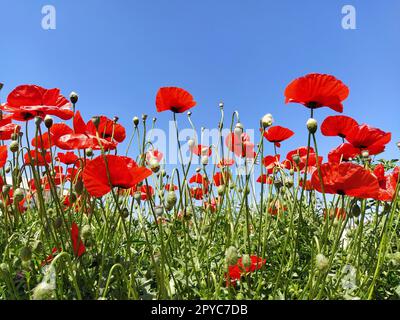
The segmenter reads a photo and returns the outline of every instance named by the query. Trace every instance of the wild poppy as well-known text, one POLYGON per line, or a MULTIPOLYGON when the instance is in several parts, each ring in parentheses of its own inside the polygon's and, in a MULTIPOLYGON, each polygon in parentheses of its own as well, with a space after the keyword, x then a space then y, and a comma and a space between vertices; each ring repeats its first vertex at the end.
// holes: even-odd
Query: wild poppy
POLYGON ((330 162, 334 162, 338 163, 344 161, 349 161, 354 158, 360 154, 360 149, 356 148, 352 145, 349 143, 344 143, 342 144, 336 148, 330 151, 328 155, 328 161, 330 162))
POLYGON ((227 286, 231 285, 232 284, 236 284, 236 282, 240 280, 243 275, 254 272, 261 269, 264 264, 265 266, 266 260, 254 255, 251 255, 250 258, 251 262, 250 266, 246 266, 246 268, 243 264, 243 257, 239 258, 236 264, 228 267, 228 273, 226 276, 226 282, 227 286))
POLYGON ((152 186, 142 185, 140 189, 141 195, 141 199, 145 201, 148 200, 153 197, 154 193, 154 190, 152 186))
POLYGON ((358 126, 358 122, 351 117, 340 115, 335 116, 328 116, 323 122, 321 126, 321 133, 325 136, 338 136, 344 139, 353 128, 358 126))
POLYGON ((331 75, 314 73, 296 79, 288 85, 285 91, 285 96, 286 98, 285 103, 299 103, 309 108, 314 109, 326 106, 338 112, 343 112, 343 107, 342 102, 349 96, 349 88, 342 82, 331 75))
POLYGON ((223 172, 217 172, 213 177, 214 182, 215 186, 225 185, 229 182, 230 176, 229 172, 221 173, 223 172))
POLYGON ((96 126, 92 120, 89 120, 86 124, 86 132, 92 135, 96 136, 97 132, 101 138, 111 142, 111 141, 115 140, 116 142, 120 143, 124 141, 126 137, 126 133, 125 128, 121 125, 110 119, 105 116, 100 116, 98 125, 97 129, 96 126))
POLYGON ((190 188, 190 193, 192 197, 193 198, 197 200, 202 200, 203 198, 204 193, 202 188, 196 187, 192 187, 194 188, 190 188))
POLYGON ((175 113, 182 113, 190 109, 196 105, 196 103, 193 98, 191 94, 185 90, 177 87, 164 87, 159 89, 156 98, 156 104, 157 112, 161 112, 169 110, 175 113))
POLYGON ((375 155, 380 153, 385 150, 385 145, 391 141, 391 132, 385 132, 377 128, 370 127, 369 125, 364 124, 359 126, 354 127, 347 133, 346 140, 353 145, 353 147, 360 149, 362 151, 367 150, 370 155, 375 155))
POLYGON ((58 124, 53 124, 49 131, 50 132, 46 132, 40 136, 37 136, 32 139, 31 143, 34 147, 46 150, 56 145, 57 142, 60 137, 68 134, 72 134, 74 132, 73 131, 69 126, 64 123, 56 123, 58 124))
POLYGON ((236 156, 244 158, 255 158, 254 145, 250 140, 250 136, 246 133, 242 133, 241 135, 237 135, 233 132, 228 134, 225 140, 225 143, 229 150, 233 152, 236 156))
POLYGON ((5 115, 4 114, 2 118, 0 121, 0 140, 10 140, 13 133, 19 133, 20 131, 20 126, 15 124, 10 121, 13 120, 9 117, 5 117, 5 115))
POLYGON ((105 150, 112 150, 116 148, 116 142, 112 141, 108 141, 106 138, 98 137, 94 131, 92 126, 86 124, 83 120, 79 111, 75 114, 73 122, 74 128, 74 133, 69 133, 59 136, 55 143, 57 147, 65 150, 86 149, 91 148, 95 150, 99 150, 102 148, 105 150))
POLYGON ((271 199, 270 204, 268 211, 271 215, 276 216, 281 212, 287 211, 287 207, 279 200, 272 200, 271 199))
POLYGON ((206 156, 210 157, 212 155, 212 151, 211 147, 200 145, 196 145, 198 146, 193 147, 191 151, 192 151, 192 153, 198 156, 206 156))
MULTIPOLYGON (((359 198, 376 198, 379 194, 379 186, 377 178, 372 173, 361 166, 351 163, 341 162, 343 163, 326 163, 321 165, 320 169, 321 171, 322 181, 325 193, 333 194, 346 195, 359 198)), ((312 185, 317 191, 322 192, 321 183, 318 172, 314 172, 311 179, 312 185)))
POLYGON ((393 177, 393 173, 388 175, 385 175, 385 169, 383 165, 384 164, 379 164, 374 168, 373 173, 377 179, 379 184, 379 194, 377 198, 375 198, 376 200, 385 201, 392 201, 395 194, 396 186, 397 182, 393 177))
POLYGON ((263 174, 259 176, 256 181, 259 183, 266 184, 273 184, 273 178, 265 174, 263 174))
POLYGON ((278 169, 281 165, 279 161, 280 161, 280 155, 271 156, 269 155, 265 157, 264 157, 262 161, 263 165, 267 168, 267 172, 268 174, 272 174, 274 172, 274 168, 278 167, 278 169))
POLYGON ((176 185, 172 184, 166 184, 165 186, 165 190, 170 191, 174 191, 178 190, 178 187, 176 185))
POLYGON ((142 181, 152 174, 151 170, 144 167, 139 167, 134 160, 124 156, 106 155, 101 155, 86 163, 82 176, 84 185, 90 195, 94 197, 100 197, 110 192, 112 188, 117 187, 125 189, 131 188, 136 184, 142 181))
POLYGON ((65 153, 58 153, 57 156, 57 160, 64 164, 69 165, 75 164, 75 162, 79 159, 77 155, 74 154, 76 153, 71 152, 67 152, 65 153))
POLYGON ((71 238, 73 246, 74 255, 77 257, 79 257, 83 255, 84 252, 85 254, 86 249, 79 235, 79 230, 78 225, 74 222, 72 223, 71 232, 71 238))
POLYGON ((218 164, 217 166, 218 168, 222 168, 231 166, 235 163, 233 159, 227 158, 229 159, 221 159, 218 164))
POLYGON ((299 183, 300 187, 304 188, 303 189, 307 191, 311 191, 315 189, 313 187, 311 181, 312 180, 306 180, 306 183, 303 183, 303 179, 301 179, 299 183))
MULTIPOLYGON (((341 208, 336 208, 334 209, 329 209, 328 212, 329 212, 329 216, 331 219, 335 217, 336 219, 340 219, 345 220, 347 215, 345 209, 341 208)), ((324 218, 328 217, 327 216, 327 211, 325 208, 324 210, 324 218)))
POLYGON ((0 168, 4 167, 5 164, 7 160, 8 155, 8 151, 7 146, 0 146, 0 168))
POLYGON ((163 158, 163 153, 158 150, 154 149, 156 150, 150 150, 146 152, 146 160, 148 164, 152 159, 155 159, 159 162, 161 162, 163 158))
POLYGON ((70 102, 65 97, 60 94, 60 90, 56 88, 54 89, 48 89, 35 85, 21 85, 16 88, 8 95, 6 103, 1 106, 2 110, 12 113, 15 120, 23 121, 27 121, 37 116, 44 118, 47 115, 53 115, 65 120, 71 119, 73 115, 70 102))
POLYGON ((44 166, 49 163, 51 162, 51 154, 48 152, 44 152, 43 156, 42 151, 36 150, 32 150, 28 153, 25 153, 24 158, 24 163, 27 164, 31 164, 37 166, 44 166))
POLYGON ((270 142, 274 143, 275 147, 280 147, 281 145, 280 143, 290 138, 294 135, 294 132, 287 128, 279 126, 273 126, 268 129, 268 130, 264 132, 263 136, 270 142))
POLYGON ((209 188, 208 187, 208 184, 209 182, 207 178, 199 173, 197 173, 191 177, 189 181, 189 183, 195 183, 202 184, 205 189, 209 188))

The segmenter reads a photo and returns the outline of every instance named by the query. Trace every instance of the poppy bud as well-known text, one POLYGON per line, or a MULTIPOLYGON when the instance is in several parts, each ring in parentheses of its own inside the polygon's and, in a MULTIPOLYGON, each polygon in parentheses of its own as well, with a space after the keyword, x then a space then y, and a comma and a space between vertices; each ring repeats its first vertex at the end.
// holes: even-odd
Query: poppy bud
POLYGON ((10 165, 9 167, 8 165, 6 168, 5 166, 5 171, 6 173, 10 173, 11 169, 10 165))
POLYGON ((135 201, 136 200, 139 204, 141 200, 141 192, 139 191, 137 192, 135 192, 134 197, 135 201))
POLYGON ((220 109, 223 109, 224 108, 224 104, 225 103, 221 102, 219 104, 220 109))
POLYGON ((129 216, 129 210, 127 208, 123 208, 121 214, 121 215, 123 219, 127 219, 129 216))
POLYGON ((118 116, 114 116, 113 121, 115 123, 117 123, 119 119, 119 117, 118 116))
POLYGON ((149 166, 151 170, 155 173, 159 171, 160 167, 160 165, 157 159, 153 158, 149 161, 149 166))
POLYGON ((93 116, 91 119, 92 122, 96 128, 97 129, 98 129, 100 122, 100 117, 98 116, 93 116))
POLYGON ((351 208, 350 215, 351 213, 351 216, 355 217, 359 217, 361 213, 361 209, 359 205, 356 202, 351 208))
POLYGON ((159 206, 158 206, 154 208, 155 215, 158 217, 162 217, 163 213, 163 207, 159 206))
POLYGON ((79 195, 81 195, 83 191, 83 182, 81 178, 79 178, 75 184, 74 188, 75 192, 79 195))
POLYGON ((329 266, 329 261, 323 254, 319 253, 316 257, 316 266, 318 270, 322 271, 326 271, 329 266))
POLYGON ((235 135, 239 137, 243 134, 244 129, 242 124, 239 122, 238 122, 235 127, 234 132, 235 135))
POLYGON ((313 134, 317 131, 318 125, 317 121, 315 119, 311 118, 307 121, 307 128, 311 134, 313 134))
POLYGON ((133 123, 135 126, 136 128, 138 126, 139 122, 139 118, 135 116, 133 119, 133 123))
POLYGON ((166 176, 166 171, 165 170, 161 170, 160 173, 161 176, 164 177, 166 176))
POLYGON ((8 185, 3 185, 2 190, 3 195, 8 195, 9 191, 10 191, 10 186, 8 185))
POLYGON ((23 262, 26 262, 31 260, 32 256, 32 251, 30 247, 26 246, 24 246, 20 251, 20 257, 23 262))
POLYGON ((274 186, 278 189, 279 189, 283 186, 283 182, 279 179, 276 179, 274 182, 274 186))
POLYGON ((168 194, 167 199, 167 204, 172 207, 176 204, 177 200, 177 197, 175 192, 174 191, 170 191, 168 194))
POLYGON ((246 269, 251 267, 251 262, 252 264, 250 256, 247 254, 243 256, 242 259, 242 263, 243 265, 246 269))
POLYGON ((78 94, 74 92, 71 92, 70 95, 70 99, 71 103, 76 104, 78 101, 78 94))
POLYGON ((217 191, 219 196, 222 196, 225 192, 225 187, 224 185, 220 185, 219 187, 218 185, 217 191))
POLYGON ((51 208, 50 207, 47 211, 47 215, 50 217, 52 217, 54 214, 54 210, 51 208))
POLYGON ((266 128, 271 126, 272 125, 274 121, 272 115, 270 114, 266 114, 261 120, 261 126, 263 129, 267 129, 266 128))
POLYGON ((43 121, 44 120, 40 117, 36 116, 34 119, 34 122, 37 127, 39 127, 43 121))
POLYGON ((196 167, 196 173, 199 173, 201 170, 202 169, 198 167, 197 169, 196 167))
POLYGON ((286 179, 285 177, 285 187, 290 188, 294 185, 294 183, 293 179, 287 177, 286 179))
POLYGON ((193 139, 189 139, 188 142, 189 149, 193 149, 195 145, 195 141, 193 139))
POLYGON ((9 148, 11 152, 15 153, 16 152, 19 150, 19 145, 18 141, 12 141, 10 144, 9 148))
POLYGON ((290 169, 289 172, 292 177, 294 174, 294 170, 292 169, 290 169))
POLYGON ((192 114, 192 112, 190 111, 187 112, 188 117, 190 117, 192 114))
POLYGON ((93 155, 93 149, 91 148, 87 148, 85 151, 87 157, 92 157, 93 155))
POLYGON ((202 155, 201 160, 202 165, 206 166, 206 164, 207 166, 209 161, 208 156, 203 156, 202 155))
POLYGON ((13 141, 17 141, 19 137, 19 134, 14 132, 14 133, 11 134, 11 140, 13 141))
POLYGON ((148 116, 147 114, 142 114, 142 121, 146 121, 148 116))
POLYGON ((236 265, 236 264, 238 260, 238 254, 237 250, 234 246, 230 246, 226 251, 225 255, 226 261, 229 267, 230 266, 236 265))
POLYGON ((44 121, 46 128, 50 129, 52 127, 53 123, 53 119, 50 115, 46 115, 45 119, 44 120, 44 121))
POLYGON ((24 193, 22 189, 21 188, 17 188, 16 190, 15 188, 14 195, 14 201, 18 202, 22 201, 24 197, 24 193))

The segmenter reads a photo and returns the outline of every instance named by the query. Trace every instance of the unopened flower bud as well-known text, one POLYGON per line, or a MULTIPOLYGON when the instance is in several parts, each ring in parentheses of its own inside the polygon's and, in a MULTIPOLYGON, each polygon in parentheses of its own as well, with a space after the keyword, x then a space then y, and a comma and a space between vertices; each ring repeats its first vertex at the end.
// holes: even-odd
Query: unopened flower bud
POLYGON ((44 120, 40 117, 36 116, 34 119, 34 124, 35 122, 36 127, 39 127, 43 121, 44 120))
POLYGON ((189 149, 193 149, 195 145, 195 141, 193 139, 189 139, 188 142, 189 149))
POLYGON ((3 185, 2 190, 3 195, 8 195, 10 190, 10 186, 8 185, 3 185))
POLYGON ((84 225, 81 230, 81 236, 83 240, 86 240, 91 238, 92 236, 92 230, 90 225, 84 225))
POLYGON ((221 103, 220 101, 219 106, 222 110, 224 107, 224 103, 222 102, 221 103))
POLYGON ((77 201, 77 197, 76 193, 72 192, 71 194, 70 192, 69 199, 70 203, 75 203, 77 201))
POLYGON ((1 91, 4 85, 3 83, 0 83, 0 91, 1 91))
POLYGON ((46 128, 50 129, 52 127, 53 123, 53 119, 50 115, 46 115, 44 121, 46 128))
POLYGON ((220 185, 219 187, 218 185, 217 191, 219 196, 222 196, 225 192, 225 185, 220 185))
POLYGON ((286 179, 285 177, 285 187, 290 188, 294 185, 294 182, 292 178, 287 177, 286 179))
POLYGON ((234 246, 230 246, 226 251, 225 255, 226 261, 229 267, 230 266, 236 265, 236 264, 238 261, 238 254, 237 250, 234 246))
POLYGON ((18 141, 12 141, 10 144, 9 148, 11 152, 15 153, 16 152, 19 150, 19 145, 18 141))
POLYGON ((10 173, 11 169, 11 167, 10 166, 6 166, 5 169, 5 170, 6 173, 10 173))
POLYGON ((91 148, 87 148, 85 151, 87 157, 92 157, 93 155, 93 149, 91 148))
POLYGON ((37 253, 38 254, 42 253, 43 249, 44 249, 42 241, 38 240, 36 240, 35 242, 34 240, 33 247, 33 252, 37 253))
POLYGON ((167 204, 170 206, 174 206, 176 204, 177 200, 177 196, 175 192, 173 191, 169 191, 168 193, 167 200, 167 204))
POLYGON ((350 212, 351 216, 355 217, 359 217, 361 213, 361 209, 359 205, 356 202, 351 208, 350 212))
POLYGON ((201 168, 197 167, 196 169, 196 173, 199 173, 201 170, 201 168))
POLYGON ((141 193, 142 192, 139 191, 135 192, 133 198, 134 196, 135 201, 136 200, 139 204, 141 200, 141 193))
POLYGON ((266 128, 271 126, 272 125, 274 121, 272 115, 270 114, 266 114, 266 116, 265 114, 261 120, 261 126, 263 129, 267 129, 266 128))
POLYGON ((188 110, 187 115, 189 118, 192 114, 192 112, 190 111, 189 112, 188 110))
POLYGON ((70 95, 70 99, 71 103, 76 104, 78 101, 78 94, 74 92, 71 92, 70 95))
POLYGON ((155 173, 159 171, 160 167, 160 165, 157 159, 156 158, 152 158, 149 162, 149 166, 151 170, 155 173))
POLYGON ((307 121, 307 128, 311 134, 313 134, 317 131, 318 125, 317 121, 315 119, 311 118, 307 121))
POLYGON ((93 116, 91 119, 92 123, 93 123, 96 129, 98 129, 100 122, 100 117, 98 116, 93 116))
POLYGON ((297 166, 300 162, 300 160, 301 160, 299 155, 297 154, 296 154, 292 156, 292 158, 295 164, 296 162, 297 166))
POLYGON ((142 114, 142 121, 146 121, 148 116, 147 114, 142 114))
POLYGON ((24 197, 24 193, 22 189, 20 188, 18 188, 14 190, 14 201, 18 202, 22 201, 24 197))
POLYGON ((118 116, 114 116, 113 118, 113 122, 116 123, 118 122, 119 118, 118 116))
POLYGON ((208 156, 203 156, 202 155, 201 160, 202 165, 208 165, 209 160, 208 156))
POLYGON ((159 206, 157 206, 156 208, 155 206, 154 212, 157 217, 161 217, 163 214, 163 207, 159 206))
POLYGON ((242 124, 239 122, 238 122, 235 127, 234 132, 235 135, 239 137, 243 134, 244 129, 242 124))
POLYGON ((123 208, 121 214, 121 215, 123 219, 127 219, 129 216, 129 210, 127 208, 123 208))
POLYGON ((329 261, 323 254, 319 253, 316 257, 316 266, 318 270, 322 271, 326 271, 329 266, 329 261))
POLYGON ((135 127, 137 127, 139 123, 139 119, 136 115, 133 119, 133 123, 135 127))
POLYGON ((363 150, 361 154, 363 158, 368 158, 369 156, 369 151, 367 150, 363 150))
POLYGON ((248 269, 246 268, 250 268, 252 263, 251 260, 250 256, 247 254, 243 256, 242 259, 242 263, 244 267, 244 268, 248 269))
POLYGON ((20 251, 20 257, 23 262, 26 262, 31 260, 32 256, 32 251, 30 247, 26 246, 24 246, 20 251))

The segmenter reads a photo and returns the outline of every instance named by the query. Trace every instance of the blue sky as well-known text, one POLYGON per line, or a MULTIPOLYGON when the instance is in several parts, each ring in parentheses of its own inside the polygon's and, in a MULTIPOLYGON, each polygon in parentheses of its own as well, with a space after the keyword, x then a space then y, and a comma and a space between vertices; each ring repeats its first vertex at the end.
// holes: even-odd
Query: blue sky
MULTIPOLYGON (((132 117, 146 112, 150 118, 156 115, 154 100, 158 88, 164 86, 179 86, 191 91, 198 103, 193 112, 193 119, 196 126, 216 127, 219 115, 218 102, 224 101, 227 114, 239 109, 241 122, 248 128, 257 128, 260 118, 266 113, 272 113, 277 124, 291 128, 297 135, 283 145, 282 154, 298 146, 306 144, 305 123, 309 114, 305 108, 296 104, 285 105, 283 94, 286 85, 295 78, 311 72, 330 73, 339 78, 351 88, 350 98, 345 102, 345 113, 360 121, 393 133, 393 142, 387 147, 386 157, 399 157, 395 142, 400 140, 399 118, 400 30, 400 0, 371 1, 307 0, 302 1, 286 0, 273 1, 265 0, 117 0, 113 1, 75 0, 0 0, 0 81, 6 84, 0 96, 3 102, 7 94, 18 84, 33 83, 48 87, 59 87, 66 96, 73 90, 80 94, 79 108, 86 119, 99 114, 110 116, 118 115, 130 134, 132 117), (42 7, 49 4, 55 6, 57 15, 57 29, 44 31, 41 27, 42 7), (347 4, 354 5, 357 15, 357 30, 345 30, 341 27, 342 7, 347 4)), ((340 143, 333 138, 320 139, 320 147, 323 154, 340 143)), ((157 114, 159 128, 167 128, 171 113, 157 114)), ((325 108, 317 110, 316 117, 320 122, 334 111, 325 108)), ((186 119, 182 117, 180 126, 187 126, 186 119)))

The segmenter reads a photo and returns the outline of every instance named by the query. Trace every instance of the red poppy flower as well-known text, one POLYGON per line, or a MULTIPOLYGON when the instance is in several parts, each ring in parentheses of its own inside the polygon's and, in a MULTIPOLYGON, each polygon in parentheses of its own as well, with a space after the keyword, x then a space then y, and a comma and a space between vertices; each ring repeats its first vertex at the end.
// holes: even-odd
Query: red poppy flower
POLYGON ((161 112, 169 110, 175 113, 182 113, 190 109, 196 105, 196 103, 193 99, 193 97, 190 93, 183 89, 176 87, 164 87, 159 89, 156 98, 156 104, 157 112, 161 112))
POLYGON ((51 162, 51 155, 49 152, 45 152, 43 157, 42 151, 36 150, 31 150, 30 152, 25 154, 24 157, 24 163, 26 164, 30 164, 38 166, 44 166, 49 163, 51 162))
POLYGON ((271 215, 276 216, 281 212, 287 211, 287 207, 283 204, 282 204, 280 200, 272 200, 269 207, 268 211, 271 215))
POLYGON ((299 184, 301 188, 302 187, 304 190, 309 191, 315 190, 314 189, 312 185, 311 180, 307 180, 305 184, 303 184, 303 180, 300 180, 299 184))
POLYGON ((59 89, 46 89, 36 85, 21 85, 16 88, 8 95, 7 102, 1 106, 2 110, 13 113, 13 119, 21 121, 26 121, 32 119, 37 116, 44 118, 47 115, 53 115, 65 120, 72 118, 73 114, 70 102, 65 97, 61 95, 59 89))
POLYGON ((42 149, 49 149, 56 144, 59 138, 64 135, 71 134, 73 133, 73 131, 69 126, 64 123, 58 123, 60 124, 55 124, 51 127, 49 132, 46 132, 40 136, 34 137, 31 142, 32 146, 42 149))
POLYGON ((89 120, 86 124, 86 132, 92 135, 96 136, 96 133, 98 133, 100 137, 109 141, 115 140, 116 142, 120 143, 124 141, 126 137, 126 133, 125 128, 121 125, 110 119, 105 116, 100 116, 99 119, 98 130, 93 121, 89 120))
POLYGON ((227 184, 229 182, 230 176, 229 172, 221 173, 223 172, 218 172, 213 176, 214 183, 218 188, 218 186, 227 184))
POLYGON ((373 173, 377 179, 378 181, 380 190, 379 191, 379 195, 376 199, 376 200, 387 201, 392 201, 395 194, 396 186, 397 182, 393 178, 393 173, 389 175, 385 175, 385 170, 383 164, 378 164, 373 171, 373 173))
POLYGON ((67 171, 66 179, 69 181, 74 182, 78 179, 81 178, 82 174, 83 171, 80 169, 76 167, 71 167, 73 168, 68 168, 67 171))
POLYGON ((57 249, 55 246, 52 250, 51 254, 48 256, 46 258, 41 264, 41 268, 42 267, 50 263, 51 263, 54 258, 56 253, 59 252, 63 251, 62 250, 61 248, 57 249))
MULTIPOLYGON (((306 166, 307 160, 307 147, 301 147, 297 149, 292 151, 287 154, 286 159, 282 164, 285 168, 290 169, 299 169, 303 173, 306 166), (298 157, 296 161, 294 156, 298 157)), ((311 146, 309 150, 308 161, 307 172, 311 173, 316 169, 314 168, 317 164, 317 158, 314 150, 311 146)), ((323 157, 318 157, 318 163, 321 164, 323 160, 323 157)))
POLYGON ((208 179, 199 173, 197 173, 190 178, 189 183, 195 183, 202 184, 205 189, 209 188, 208 187, 208 179))
POLYGON ((85 124, 83 120, 79 111, 75 114, 73 123, 74 127, 74 132, 59 136, 56 142, 55 141, 56 146, 64 150, 84 149, 91 148, 95 150, 100 150, 102 146, 104 150, 112 150, 116 148, 116 142, 113 141, 111 142, 103 138, 96 136, 96 132, 93 132, 93 127, 85 124))
POLYGON ((338 112, 343 112, 343 107, 342 102, 349 96, 349 89, 343 82, 330 75, 313 73, 315 74, 309 74, 293 81, 285 90, 286 103, 299 103, 309 108, 315 109, 326 106, 338 112))
POLYGON ((215 199, 217 200, 213 199, 212 198, 211 202, 204 202, 204 208, 207 209, 205 210, 210 209, 211 212, 214 213, 217 211, 217 206, 219 203, 219 198, 215 199))
POLYGON ((360 154, 360 149, 354 147, 349 143, 343 143, 341 145, 329 152, 328 157, 328 161, 330 162, 334 162, 338 163, 344 161, 349 161, 354 158, 360 154))
POLYGON ((346 138, 346 137, 352 128, 359 126, 358 125, 357 121, 352 118, 347 116, 338 115, 336 116, 328 116, 323 122, 321 126, 321 131, 324 136, 338 136, 342 138, 346 138))
POLYGON ((176 185, 172 184, 166 184, 165 186, 165 190, 169 191, 173 191, 171 190, 175 191, 179 189, 178 188, 176 185))
POLYGON ((192 153, 198 156, 208 156, 208 157, 212 155, 212 151, 211 147, 200 145, 196 145, 198 146, 193 147, 191 151, 192 151, 192 153))
MULTIPOLYGON (((345 220, 347 215, 345 209, 341 208, 337 208, 333 209, 330 209, 329 212, 329 216, 331 219, 335 217, 336 219, 340 219, 345 220)), ((327 215, 327 211, 325 208, 324 210, 324 217, 325 219, 327 215)))
POLYGON ((231 284, 236 284, 236 281, 240 280, 242 276, 248 273, 251 273, 261 269, 264 264, 265 266, 266 260, 267 259, 263 259, 254 255, 253 255, 251 256, 250 257, 251 261, 251 265, 246 267, 243 266, 242 258, 239 258, 237 263, 235 265, 231 266, 228 267, 228 273, 226 276, 227 280, 226 283, 228 287, 231 284))
POLYGON ((0 146, 0 168, 4 167, 5 164, 7 160, 8 155, 8 151, 7 146, 0 146))
POLYGON ((3 115, 1 120, 0 121, 0 140, 10 140, 13 133, 19 133, 20 131, 20 126, 13 123, 11 123, 11 117, 6 117, 6 115, 3 115))
POLYGON ((268 174, 272 174, 274 172, 274 168, 277 167, 279 168, 281 165, 279 161, 280 161, 280 155, 277 155, 273 156, 266 156, 262 161, 263 165, 267 168, 267 172, 268 174))
POLYGON ((375 155, 380 153, 384 151, 385 145, 391 141, 391 133, 387 133, 379 129, 368 126, 366 124, 354 127, 347 133, 346 140, 352 144, 356 148, 363 150, 368 150, 370 155, 375 155))
POLYGON ((152 186, 142 185, 140 189, 141 195, 141 199, 145 201, 148 200, 153 197, 154 193, 154 190, 152 186))
POLYGON ((96 197, 100 197, 110 192, 112 187, 119 187, 125 189, 131 188, 136 184, 142 181, 152 174, 151 170, 144 167, 140 167, 131 159, 127 157, 111 155, 107 155, 105 156, 101 155, 87 162, 86 166, 83 171, 83 180, 85 187, 91 196, 96 197), (107 172, 107 166, 108 168, 109 178, 107 172))
POLYGON ((58 153, 57 156, 57 160, 64 164, 68 165, 75 164, 75 162, 79 159, 77 155, 76 155, 72 152, 68 152, 64 153, 58 153))
POLYGON ((85 254, 86 249, 79 235, 79 229, 77 224, 76 223, 72 223, 71 232, 71 238, 73 246, 74 255, 77 257, 79 257, 83 255, 84 252, 85 254))
POLYGON ((190 192, 192 197, 197 200, 202 200, 203 198, 204 193, 202 188, 196 187, 192 188, 190 188, 190 192))
POLYGON ((151 159, 155 159, 159 162, 161 162, 163 158, 163 153, 162 153, 158 150, 150 150, 146 152, 146 159, 147 163, 149 163, 151 159))
POLYGON ((294 132, 287 128, 279 126, 273 126, 268 129, 263 135, 268 141, 274 143, 276 147, 281 147, 280 142, 284 141, 288 139, 294 135, 294 132))
POLYGON ((267 184, 273 184, 273 180, 272 177, 269 176, 265 174, 261 175, 260 175, 257 180, 258 183, 267 184))
MULTIPOLYGON (((346 195, 353 197, 364 198, 376 198, 379 194, 379 186, 377 178, 370 172, 361 166, 351 163, 326 163, 321 165, 321 175, 325 193, 333 194, 346 195)), ((313 186, 317 191, 322 192, 321 183, 318 172, 314 172, 311 181, 313 186)))
POLYGON ((236 156, 244 158, 254 158, 255 156, 254 148, 254 144, 250 142, 250 137, 247 133, 243 133, 239 136, 234 133, 229 133, 225 139, 225 143, 229 150, 233 152, 236 156))
POLYGON ((218 164, 217 167, 220 168, 231 166, 235 163, 233 159, 221 159, 218 164))

